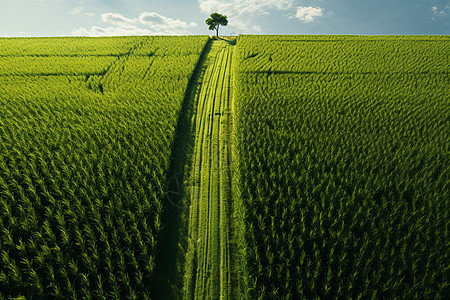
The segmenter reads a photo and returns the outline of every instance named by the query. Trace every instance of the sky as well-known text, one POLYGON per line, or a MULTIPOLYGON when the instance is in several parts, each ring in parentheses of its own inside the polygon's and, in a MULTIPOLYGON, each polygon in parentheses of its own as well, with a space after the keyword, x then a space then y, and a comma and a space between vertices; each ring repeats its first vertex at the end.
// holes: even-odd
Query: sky
POLYGON ((167 35, 214 34, 205 23, 205 19, 214 11, 228 16, 228 26, 221 28, 219 34, 224 35, 251 34, 362 34, 366 35, 383 34, 433 34, 446 35, 450 34, 450 0, 6 0, 5 0, 0 0, 0 37, 41 36, 103 36, 126 35, 167 35))

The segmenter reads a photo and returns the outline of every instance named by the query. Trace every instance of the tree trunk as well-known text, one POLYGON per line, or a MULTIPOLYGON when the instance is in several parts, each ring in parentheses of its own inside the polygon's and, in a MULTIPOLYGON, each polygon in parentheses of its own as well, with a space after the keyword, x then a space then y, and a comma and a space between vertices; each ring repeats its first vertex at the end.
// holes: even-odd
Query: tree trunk
POLYGON ((216 37, 218 37, 219 25, 217 25, 216 30, 216 37))

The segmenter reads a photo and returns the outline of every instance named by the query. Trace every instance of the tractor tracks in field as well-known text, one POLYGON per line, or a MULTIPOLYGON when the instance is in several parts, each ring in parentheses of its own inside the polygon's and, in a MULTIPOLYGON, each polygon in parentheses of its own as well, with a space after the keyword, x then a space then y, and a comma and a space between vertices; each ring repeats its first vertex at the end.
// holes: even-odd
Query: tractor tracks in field
POLYGON ((195 129, 193 119, 196 114, 197 104, 194 100, 203 77, 207 59, 211 50, 211 41, 208 41, 204 48, 197 64, 190 79, 184 98, 176 130, 175 139, 172 148, 171 162, 166 179, 165 195, 163 200, 162 229, 158 242, 158 249, 155 260, 156 264, 155 277, 150 287, 153 299, 182 299, 183 277, 185 256, 187 247, 187 238, 188 228, 187 220, 189 212, 189 176, 193 158, 192 154, 195 142, 195 129))
POLYGON ((210 40, 203 51, 186 92, 173 146, 170 168, 167 177, 166 200, 163 204, 164 211, 162 218, 163 229, 159 239, 159 249, 156 259, 155 279, 151 287, 154 299, 228 299, 233 298, 234 271, 232 266, 236 265, 232 256, 232 185, 231 181, 232 145, 232 131, 233 119, 231 113, 233 94, 232 59, 235 43, 222 40, 210 40))
POLYGON ((231 294, 230 232, 231 212, 231 142, 232 120, 231 112, 232 92, 232 64, 233 46, 224 40, 212 41, 211 49, 206 60, 204 72, 193 100, 197 106, 193 121, 195 138, 190 176, 189 191, 190 204, 188 222, 188 244, 185 263, 183 299, 229 299, 231 294))

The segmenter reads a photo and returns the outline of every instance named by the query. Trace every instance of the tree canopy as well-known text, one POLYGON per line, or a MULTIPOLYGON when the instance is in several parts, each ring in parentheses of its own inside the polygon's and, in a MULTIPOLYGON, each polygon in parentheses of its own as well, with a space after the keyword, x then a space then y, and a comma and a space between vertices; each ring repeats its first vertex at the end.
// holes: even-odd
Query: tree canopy
POLYGON ((205 20, 205 23, 209 26, 209 30, 214 30, 216 31, 216 35, 218 38, 219 27, 220 25, 225 26, 228 24, 227 16, 225 15, 220 14, 216 12, 214 13, 212 13, 209 18, 205 20))

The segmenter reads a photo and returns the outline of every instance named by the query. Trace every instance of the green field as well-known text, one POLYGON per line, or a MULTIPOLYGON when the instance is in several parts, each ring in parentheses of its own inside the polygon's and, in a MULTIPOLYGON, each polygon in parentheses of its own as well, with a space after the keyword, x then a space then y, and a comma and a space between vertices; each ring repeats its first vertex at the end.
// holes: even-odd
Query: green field
POLYGON ((84 299, 119 298, 134 298, 145 299, 153 294, 149 288, 156 275, 154 272, 158 238, 162 227, 161 218, 169 165, 177 123, 189 80, 208 38, 204 37, 160 37, 83 39, 73 38, 29 39, 2 39, 0 46, 0 91, 0 229, 0 294, 5 297, 84 299))
POLYGON ((233 39, 210 40, 207 36, 83 38, 1 38, 0 46, 0 300, 21 297, 27 299, 342 299, 446 299, 450 294, 450 148, 450 37, 438 36, 243 36, 233 39))
POLYGON ((450 155, 450 114, 449 37, 443 37, 262 36, 244 36, 239 38, 236 56, 236 126, 240 197, 243 207, 245 240, 241 245, 247 264, 244 274, 249 299, 266 298, 280 299, 347 298, 396 298, 417 299, 444 298, 449 295, 450 155))

